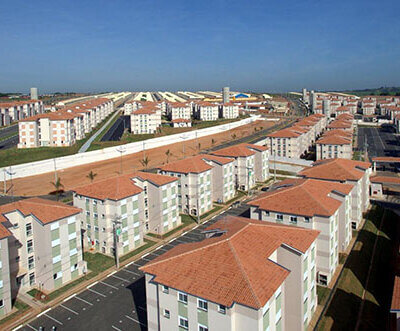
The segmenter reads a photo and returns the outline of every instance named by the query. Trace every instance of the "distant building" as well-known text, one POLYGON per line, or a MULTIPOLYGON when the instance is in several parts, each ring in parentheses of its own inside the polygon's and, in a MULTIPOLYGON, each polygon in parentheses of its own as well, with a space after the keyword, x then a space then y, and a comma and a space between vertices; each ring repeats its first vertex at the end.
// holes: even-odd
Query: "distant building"
POLYGON ((20 101, 8 103, 0 103, 0 126, 5 126, 9 125, 13 122, 15 122, 44 112, 44 106, 42 101, 36 100, 28 100, 26 101, 20 101))
POLYGON ((149 106, 148 107, 144 107, 132 112, 130 116, 131 122, 131 132, 135 134, 153 134, 157 132, 157 128, 161 126, 161 109, 149 106))
POLYGON ((30 98, 33 100, 38 100, 38 89, 34 87, 33 87, 31 88, 30 89, 30 98))
POLYGON ((220 112, 219 117, 221 118, 230 119, 234 119, 239 117, 239 106, 236 104, 231 102, 229 103, 225 103, 221 105, 220 106, 220 112))
POLYGON ((222 90, 222 100, 224 104, 229 103, 230 99, 230 91, 229 87, 224 87, 222 90))

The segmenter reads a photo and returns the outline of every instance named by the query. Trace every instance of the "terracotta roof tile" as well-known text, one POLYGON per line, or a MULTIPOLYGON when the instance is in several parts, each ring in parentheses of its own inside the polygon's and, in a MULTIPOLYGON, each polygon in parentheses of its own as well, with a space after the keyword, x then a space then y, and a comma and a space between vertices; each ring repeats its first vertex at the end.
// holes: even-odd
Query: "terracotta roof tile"
POLYGON ((391 306, 391 311, 400 311, 400 278, 399 276, 395 276, 394 283, 392 299, 391 306))
POLYGON ((143 180, 152 182, 153 183, 158 186, 160 186, 168 184, 174 182, 178 180, 176 177, 163 175, 146 172, 142 172, 140 171, 128 176, 130 177, 128 178, 139 178, 143 180))
POLYGON ((318 231, 275 225, 268 223, 239 217, 227 216, 216 223, 208 229, 221 229, 227 231, 222 236, 206 239, 198 243, 180 244, 139 269, 154 276, 154 281, 222 305, 229 307, 237 303, 258 309, 263 307, 281 285, 289 274, 289 271, 269 259, 270 255, 283 244, 288 245, 303 252, 307 250, 316 239, 319 233, 318 231))
POLYGON ((206 171, 212 169, 212 166, 211 166, 202 160, 197 157, 191 157, 177 161, 169 163, 161 167, 160 166, 160 170, 168 172, 185 173, 185 174, 192 173, 201 173, 206 171))
POLYGON ((220 156, 235 157, 245 157, 250 156, 255 154, 256 153, 252 150, 255 147, 251 147, 251 144, 247 144, 243 143, 243 144, 234 145, 229 147, 224 148, 211 152, 211 154, 220 156))

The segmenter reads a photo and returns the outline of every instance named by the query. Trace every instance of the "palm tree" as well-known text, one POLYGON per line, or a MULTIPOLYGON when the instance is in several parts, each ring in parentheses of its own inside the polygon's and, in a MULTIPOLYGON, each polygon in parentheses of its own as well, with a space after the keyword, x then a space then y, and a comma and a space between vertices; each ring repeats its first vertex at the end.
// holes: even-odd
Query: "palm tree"
POLYGON ((165 152, 165 153, 167 157, 166 163, 169 163, 169 158, 172 154, 169 149, 165 152))
POLYGON ((150 161, 148 157, 146 156, 141 160, 140 161, 140 162, 145 168, 147 170, 148 165, 150 161))
POLYGON ((201 147, 201 143, 198 143, 198 151, 200 152, 201 147))
POLYGON ((237 135, 236 134, 232 134, 231 136, 234 141, 237 137, 237 135))
POLYGON ((55 182, 51 182, 52 185, 54 186, 56 195, 57 197, 57 201, 59 200, 59 196, 62 190, 60 189, 64 188, 64 186, 61 182, 61 178, 59 176, 55 182))
POLYGON ((87 176, 86 176, 89 180, 90 178, 90 180, 92 183, 94 179, 97 175, 97 173, 95 173, 91 170, 87 176))
POLYGON ((213 147, 215 144, 215 139, 211 139, 211 143, 213 147))

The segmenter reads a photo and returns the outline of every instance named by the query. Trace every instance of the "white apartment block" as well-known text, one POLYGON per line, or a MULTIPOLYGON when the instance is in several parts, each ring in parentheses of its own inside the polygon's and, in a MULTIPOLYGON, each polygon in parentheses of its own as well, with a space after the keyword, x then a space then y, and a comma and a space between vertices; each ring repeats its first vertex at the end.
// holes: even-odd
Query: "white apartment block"
POLYGON ((352 136, 348 137, 343 135, 332 135, 328 136, 324 136, 317 140, 316 145, 316 160, 337 158, 352 159, 352 136))
POLYGON ((0 206, 1 259, 0 270, 1 277, 0 282, 0 314, 5 314, 10 312, 11 305, 10 300, 14 300, 20 291, 25 292, 36 288, 48 293, 81 276, 86 269, 86 264, 82 259, 80 216, 82 210, 60 203, 38 198, 31 198, 0 206))
POLYGON ((131 132, 135 134, 154 134, 161 125, 161 110, 153 107, 144 107, 131 113, 130 117, 131 121, 131 132))
POLYGON ((318 275, 317 281, 322 285, 328 285, 338 265, 338 252, 345 251, 349 244, 352 236, 351 225, 351 196, 356 188, 351 185, 312 179, 286 180, 282 182, 267 194, 250 202, 251 210, 251 218, 269 222, 302 227, 317 230, 321 233, 318 237, 316 246, 317 252, 316 268, 318 275))
POLYGON ((220 105, 220 116, 221 118, 230 119, 234 119, 239 117, 239 107, 237 104, 233 103, 226 103, 220 105))
POLYGON ((9 103, 0 103, 0 127, 9 125, 13 122, 15 122, 44 112, 44 106, 42 101, 38 100, 29 100, 25 101, 21 101, 9 103))
POLYGON ((124 115, 129 115, 133 112, 137 110, 142 107, 142 104, 140 102, 133 100, 129 101, 124 104, 124 115))
POLYGON ((201 215, 212 209, 213 204, 212 203, 213 198, 212 193, 212 178, 211 180, 213 166, 196 157, 193 157, 166 164, 159 169, 159 173, 165 175, 173 176, 179 178, 178 189, 178 202, 180 211, 186 214, 197 216, 197 215, 201 215))
POLYGON ((168 106, 168 115, 170 120, 176 120, 180 119, 191 120, 192 114, 192 106, 189 104, 185 103, 181 103, 175 102, 177 103, 170 103, 168 106))
POLYGON ((148 330, 165 330, 184 329, 205 331, 234 330, 306 330, 317 306, 315 274, 316 276, 316 243, 318 231, 271 224, 244 218, 228 216, 206 229, 207 237, 196 246, 182 244, 170 250, 167 257, 162 255, 154 262, 150 262, 140 269, 145 272, 148 325, 148 330))
POLYGON ((363 213, 366 212, 370 204, 369 194, 370 178, 372 171, 371 165, 369 162, 365 162, 343 159, 337 158, 339 159, 334 159, 315 162, 312 167, 305 169, 298 174, 308 179, 309 178, 324 180, 353 185, 356 188, 352 191, 351 222, 351 226, 354 230, 359 228, 363 213))
POLYGON ((215 104, 208 102, 201 102, 196 105, 197 107, 197 118, 203 121, 214 121, 218 119, 219 117, 219 106, 215 104))

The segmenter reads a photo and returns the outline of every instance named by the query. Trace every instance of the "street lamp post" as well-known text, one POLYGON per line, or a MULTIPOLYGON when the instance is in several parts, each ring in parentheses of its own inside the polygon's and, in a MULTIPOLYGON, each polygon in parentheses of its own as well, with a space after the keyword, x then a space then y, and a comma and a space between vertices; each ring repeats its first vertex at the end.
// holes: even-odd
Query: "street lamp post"
POLYGON ((120 173, 122 176, 122 154, 127 150, 123 147, 119 147, 115 150, 120 153, 120 173))

